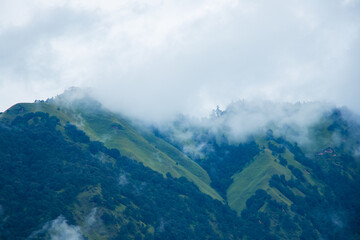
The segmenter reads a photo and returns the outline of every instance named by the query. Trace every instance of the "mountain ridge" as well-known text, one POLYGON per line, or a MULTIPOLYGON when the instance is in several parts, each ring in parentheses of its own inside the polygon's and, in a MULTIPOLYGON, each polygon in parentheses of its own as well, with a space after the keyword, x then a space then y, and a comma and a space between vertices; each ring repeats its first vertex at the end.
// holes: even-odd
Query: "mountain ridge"
MULTIPOLYGON (((208 186, 210 180, 205 171, 201 171, 197 164, 190 160, 178 151, 171 155, 178 155, 177 159, 182 161, 175 161, 146 141, 144 137, 140 134, 123 119, 116 115, 102 108, 97 103, 97 110, 89 114, 81 109, 76 109, 79 103, 75 104, 75 110, 73 106, 67 107, 63 107, 54 101, 16 104, 8 110, 4 112, 3 118, 14 118, 9 115, 13 112, 17 114, 25 114, 30 112, 43 111, 58 117, 64 123, 68 122, 74 124, 87 133, 92 139, 102 141, 107 146, 111 148, 116 148, 128 157, 133 158, 143 163, 147 166, 165 175, 168 171, 175 177, 185 176, 199 186, 202 191, 216 199, 223 200, 220 196, 208 186), (195 170, 193 173, 181 167, 181 163, 189 165, 195 170), (161 157, 168 159, 162 163, 167 163, 169 166, 161 166, 157 163, 161 161, 161 157), (125 147, 129 146, 130 150, 125 147)), ((172 148, 176 151, 178 149, 172 148)))
MULTIPOLYGON (((358 151, 359 147, 359 124, 344 117, 342 109, 334 109, 324 114, 314 123, 306 127, 310 141, 299 145, 292 136, 279 135, 279 131, 269 129, 265 132, 258 132, 239 142, 235 142, 228 136, 229 128, 206 128, 210 124, 201 125, 192 123, 183 118, 179 124, 170 129, 153 127, 149 128, 131 124, 131 120, 102 108, 98 102, 83 96, 64 103, 66 94, 58 98, 15 105, 0 115, 1 134, 20 134, 19 129, 31 137, 42 132, 46 132, 64 144, 71 144, 78 147, 78 156, 88 154, 102 163, 94 166, 94 170, 99 172, 98 181, 74 190, 79 191, 77 195, 72 195, 73 202, 64 204, 65 218, 55 216, 48 220, 47 230, 42 233, 45 237, 50 235, 51 226, 55 223, 86 235, 90 239, 107 239, 119 234, 129 239, 159 238, 163 234, 160 220, 147 220, 147 233, 141 231, 139 217, 145 215, 143 202, 139 202, 137 194, 141 193, 149 183, 143 180, 139 182, 136 178, 146 179, 137 174, 135 169, 146 168, 146 175, 153 175, 152 170, 162 176, 161 184, 165 184, 169 181, 179 187, 186 186, 187 181, 195 184, 196 188, 190 187, 197 198, 206 199, 208 205, 200 207, 191 221, 204 224, 197 214, 205 214, 217 239, 305 239, 332 238, 337 236, 342 238, 355 239, 360 236, 356 212, 360 207, 356 200, 359 194, 360 174, 358 151), (107 170, 111 176, 118 175, 117 185, 125 189, 129 185, 134 189, 125 192, 128 200, 118 205, 112 204, 124 198, 119 195, 115 198, 108 194, 116 188, 113 181, 108 187, 100 183, 107 182, 101 173, 107 170), (91 216, 99 216, 98 233, 88 230, 87 219, 91 216), (225 228, 220 212, 224 210, 226 219, 231 218, 235 221, 231 228, 225 228), (119 165, 121 161, 128 162, 134 170, 122 170, 125 166, 119 165), (173 132, 184 133, 188 138, 178 138, 173 132), (215 218, 210 215, 209 205, 214 208, 215 218), (212 199, 201 197, 195 188, 212 199), (120 230, 129 223, 131 231, 120 230), (334 183, 330 180, 335 176, 339 181, 334 183), (128 219, 120 224, 118 219, 128 219), (117 223, 120 227, 113 226, 112 221, 117 223), (132 181, 130 172, 136 176, 132 181), (110 208, 102 205, 107 202, 110 208), (125 209, 128 217, 124 218, 125 209)), ((190 202, 194 201, 189 192, 171 197, 167 195, 170 190, 161 185, 155 184, 166 196, 179 204, 183 198, 190 202)), ((69 194, 66 184, 55 188, 56 195, 64 193, 69 194)), ((13 158, 3 146, 0 152, 4 159, 13 158)), ((169 236, 176 231, 179 236, 173 235, 173 239, 183 236, 178 228, 168 231, 169 236)), ((218 122, 223 117, 228 117, 226 110, 215 116, 218 122)), ((24 162, 29 162, 27 155, 16 156, 24 162)), ((61 159, 61 154, 49 152, 50 156, 61 159)), ((184 231, 189 233, 196 230, 196 225, 184 231)), ((66 166, 67 160, 63 160, 64 165, 56 165, 61 169, 66 166)), ((161 206, 154 205, 160 212, 164 211, 161 206)), ((150 193, 149 198, 161 200, 150 193)), ((6 206, 2 197, 0 206, 6 206)), ((296 128, 289 131, 296 134, 296 128)), ((176 212, 181 209, 171 208, 176 212)), ((12 138, 15 144, 18 140, 12 138)), ((18 146, 8 145, 13 148, 18 146)))

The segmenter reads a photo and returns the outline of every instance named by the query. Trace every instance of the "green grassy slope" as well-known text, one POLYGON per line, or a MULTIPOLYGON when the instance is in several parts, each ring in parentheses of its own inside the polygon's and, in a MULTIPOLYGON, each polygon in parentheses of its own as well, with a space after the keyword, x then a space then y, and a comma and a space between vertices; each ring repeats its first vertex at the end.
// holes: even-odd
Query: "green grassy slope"
POLYGON ((241 231, 238 227, 240 221, 229 207, 200 192, 196 186, 184 178, 177 179, 168 174, 164 176, 128 158, 120 156, 118 151, 111 150, 98 143, 90 141, 83 131, 78 130, 75 126, 63 125, 59 119, 44 112, 26 113, 33 105, 16 105, 0 118, 0 184, 0 205, 1 209, 0 220, 0 239, 53 239, 64 236, 60 239, 71 239, 70 235, 66 234, 70 229, 76 239, 204 239, 239 239, 241 231), (94 144, 101 147, 93 149, 94 144))
MULTIPOLYGON (((278 159, 272 155, 271 151, 265 145, 265 149, 260 154, 255 157, 254 161, 250 163, 247 167, 233 176, 233 182, 227 191, 227 197, 229 206, 239 214, 246 206, 246 200, 250 198, 258 189, 262 189, 268 192, 269 195, 279 202, 283 202, 289 206, 293 203, 284 196, 276 189, 269 186, 269 181, 274 174, 285 175, 286 179, 296 178, 288 168, 280 164, 278 159)), ((287 150, 281 155, 288 161, 288 165, 292 165, 304 172, 304 176, 307 181, 308 182, 313 185, 314 181, 309 174, 305 172, 306 167, 303 166, 298 162, 294 160, 293 154, 287 150)), ((293 189, 294 194, 300 194, 302 193, 293 189)), ((266 144, 266 141, 260 141, 262 142, 266 144)))
POLYGON ((210 187, 210 179, 207 173, 201 167, 178 150, 166 142, 150 133, 147 133, 143 136, 124 119, 104 109, 98 109, 94 111, 94 109, 87 107, 82 108, 77 105, 69 105, 64 107, 55 103, 39 102, 35 103, 23 103, 15 105, 5 112, 1 117, 5 119, 12 120, 19 114, 21 115, 30 112, 35 112, 39 111, 46 112, 59 118, 62 124, 69 122, 75 125, 89 135, 91 139, 103 142, 107 148, 116 148, 125 156, 141 162, 146 166, 154 170, 163 174, 169 173, 174 177, 184 177, 193 182, 198 186, 201 191, 209 195, 215 199, 222 201, 221 197, 214 189, 210 187))

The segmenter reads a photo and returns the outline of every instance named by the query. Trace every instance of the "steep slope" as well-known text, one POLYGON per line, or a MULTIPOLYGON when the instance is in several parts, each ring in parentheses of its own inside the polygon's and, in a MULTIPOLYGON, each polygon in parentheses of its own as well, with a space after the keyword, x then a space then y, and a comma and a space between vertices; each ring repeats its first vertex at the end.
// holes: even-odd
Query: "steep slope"
MULTIPOLYGON (((360 140, 360 128, 358 123, 352 120, 348 112, 343 109, 334 109, 328 112, 306 129, 308 135, 301 145, 286 139, 294 139, 294 135, 274 135, 272 130, 263 133, 259 132, 241 142, 229 141, 229 128, 219 125, 226 116, 226 111, 215 116, 216 118, 202 126, 197 123, 193 125, 186 121, 174 124, 173 129, 161 132, 162 137, 186 152, 207 171, 211 179, 211 186, 219 192, 229 206, 237 212, 253 229, 262 227, 278 239, 359 239, 360 222, 356 212, 360 211, 360 203, 356 202, 360 195, 360 163, 359 158, 360 140), (192 136, 191 140, 177 137, 173 135, 179 132, 184 135, 192 136), (196 155, 187 149, 197 149, 196 155)), ((278 133, 292 132, 291 126, 287 125, 287 129, 278 133)), ((250 230, 247 237, 257 239, 258 235, 252 235, 250 230)))
POLYGON ((206 171, 202 169, 199 165, 168 143, 148 132, 143 135, 129 124, 128 122, 119 116, 104 109, 94 100, 85 98, 63 103, 60 96, 60 100, 54 100, 46 102, 27 103, 17 104, 5 112, 1 117, 5 120, 11 121, 18 115, 22 115, 27 113, 40 111, 48 113, 59 118, 62 124, 69 122, 75 125, 89 135, 92 140, 100 141, 104 143, 106 147, 118 149, 122 155, 139 161, 150 168, 163 174, 169 173, 174 177, 178 178, 182 176, 195 183, 201 191, 209 195, 215 199, 222 200, 220 196, 214 189, 210 187, 210 179, 206 171))
MULTIPOLYGON (((303 239, 359 239, 360 185, 360 125, 343 109, 334 109, 324 114, 322 118, 306 129, 308 137, 298 145, 290 125, 285 131, 269 130, 244 137, 239 142, 229 137, 229 128, 220 125, 227 112, 221 112, 204 125, 194 124, 183 118, 177 122, 174 131, 164 131, 131 124, 129 120, 104 109, 94 100, 82 97, 69 100, 67 96, 63 95, 54 100, 29 104, 17 104, 0 116, 0 216, 0 236, 5 239, 48 239, 64 232, 80 238, 97 239, 303 239)), ((278 128, 273 122, 271 127, 278 128)))
MULTIPOLYGON (((293 179, 297 179, 293 172, 287 167, 292 165, 294 169, 299 169, 301 176, 312 185, 316 185, 320 187, 321 183, 314 181, 307 167, 304 166, 300 163, 294 160, 294 156, 289 150, 284 148, 283 153, 272 152, 268 147, 262 146, 263 150, 255 157, 253 162, 252 162, 241 171, 232 176, 233 182, 227 190, 227 197, 229 205, 240 214, 242 210, 246 207, 246 201, 259 189, 267 191, 270 195, 272 197, 279 202, 284 203, 290 207, 292 202, 288 199, 276 189, 269 186, 270 179, 274 175, 284 175, 286 180, 293 179)), ((275 146, 276 142, 270 141, 265 143, 275 146)), ((293 190, 295 194, 303 195, 300 191, 293 190)))
MULTIPOLYGON (((160 239, 239 239, 241 232, 239 228, 242 225, 234 212, 228 207, 200 192, 196 186, 185 178, 173 178, 169 173, 165 177, 136 161, 120 156, 119 150, 106 148, 101 142, 92 141, 85 133, 69 123, 63 124, 61 120, 44 112, 26 113, 20 109, 22 113, 11 120, 5 116, 0 121, 0 210, 0 239, 160 239)), ((12 108, 13 112, 19 108, 12 108)))

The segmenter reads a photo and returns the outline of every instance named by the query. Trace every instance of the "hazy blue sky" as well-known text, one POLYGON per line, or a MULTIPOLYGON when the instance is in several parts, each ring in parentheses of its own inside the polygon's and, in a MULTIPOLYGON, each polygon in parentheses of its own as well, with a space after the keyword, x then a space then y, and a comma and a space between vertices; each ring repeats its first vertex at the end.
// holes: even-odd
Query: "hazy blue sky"
POLYGON ((50 97, 59 94, 71 86, 92 87, 94 93, 106 106, 138 117, 151 116, 155 118, 167 116, 177 112, 206 114, 218 104, 222 107, 237 99, 285 101, 324 101, 348 106, 360 114, 360 0, 200 0, 196 1, 128 0, 95 0, 2 0, 0 4, 0 111, 4 111, 14 103, 50 97))

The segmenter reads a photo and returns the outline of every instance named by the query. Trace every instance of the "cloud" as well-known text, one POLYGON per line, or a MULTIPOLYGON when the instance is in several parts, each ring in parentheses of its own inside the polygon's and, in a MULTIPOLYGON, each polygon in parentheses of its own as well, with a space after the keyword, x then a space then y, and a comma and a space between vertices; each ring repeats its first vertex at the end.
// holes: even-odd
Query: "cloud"
POLYGON ((60 216, 54 220, 51 221, 46 223, 41 230, 36 231, 31 234, 28 239, 36 239, 40 236, 44 235, 49 237, 49 239, 54 240, 82 240, 84 239, 81 232, 80 228, 78 226, 70 225, 68 224, 66 219, 62 216, 60 216))
POLYGON ((163 218, 160 218, 159 220, 159 224, 156 229, 157 232, 161 233, 165 231, 165 225, 166 223, 163 218))
POLYGON ((126 173, 122 173, 121 175, 120 173, 119 180, 119 185, 122 186, 126 186, 129 182, 126 176, 126 173))
POLYGON ((93 208, 89 214, 85 217, 85 223, 87 227, 91 227, 95 224, 97 220, 96 221, 96 216, 97 208, 93 208))
POLYGON ((257 101, 255 102, 239 102, 231 104, 226 110, 226 113, 220 116, 216 121, 221 123, 221 129, 216 128, 215 131, 223 131, 227 132, 229 138, 235 140, 245 140, 250 134, 263 133, 269 128, 273 129, 275 135, 280 136, 294 137, 294 140, 301 141, 302 138, 307 138, 308 128, 319 121, 325 112, 329 112, 333 106, 329 104, 317 103, 300 103, 300 102, 293 104, 287 103, 261 102, 257 101))
MULTIPOLYGON (((225 141, 231 144, 236 144, 248 141, 251 136, 264 136, 268 129, 272 130, 275 137, 285 137, 287 140, 294 141, 306 147, 313 142, 312 134, 309 127, 318 124, 325 115, 330 113, 334 109, 334 105, 317 102, 299 103, 289 103, 265 101, 239 101, 231 104, 223 111, 217 108, 210 117, 202 118, 198 118, 182 117, 180 120, 166 124, 155 125, 164 135, 170 138, 169 140, 175 144, 181 146, 183 151, 188 155, 195 158, 208 154, 214 150, 209 142, 213 142, 213 136, 219 145, 225 141)), ((336 145, 337 138, 334 134, 333 140, 336 145)))
POLYGON ((101 213, 101 209, 99 212, 98 208, 93 208, 88 215, 86 215, 84 220, 84 224, 82 227, 82 231, 84 234, 85 235, 90 236, 95 234, 96 235, 106 235, 107 233, 106 228, 101 218, 100 217, 101 213))
POLYGON ((240 0, 162 1, 156 0, 144 1, 69 1, 63 0, 51 1, 35 0, 30 2, 17 0, 13 3, 2 3, 1 9, 0 40, 0 84, 1 108, 4 110, 15 102, 50 97, 73 85, 93 88, 93 94, 112 110, 123 112, 128 115, 152 121, 159 121, 171 118, 175 113, 205 116, 218 104, 223 108, 232 102, 241 99, 297 102, 302 101, 325 101, 347 106, 360 113, 358 94, 360 71, 357 65, 360 59, 360 2, 356 0, 305 1, 265 0, 240 0))

